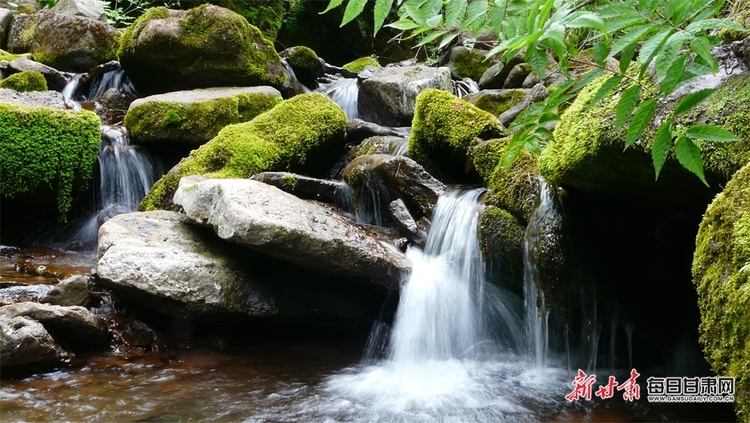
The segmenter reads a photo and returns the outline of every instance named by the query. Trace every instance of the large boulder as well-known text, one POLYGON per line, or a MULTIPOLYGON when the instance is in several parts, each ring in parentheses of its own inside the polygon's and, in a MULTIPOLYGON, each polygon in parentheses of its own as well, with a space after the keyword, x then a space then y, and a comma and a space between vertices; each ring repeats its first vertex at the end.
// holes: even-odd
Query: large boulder
POLYGON ((213 138, 227 125, 249 121, 261 113, 270 109, 281 101, 281 93, 272 87, 220 87, 187 91, 180 91, 151 96, 135 100, 129 107, 124 123, 132 139, 140 143, 168 142, 201 145, 213 138))
POLYGON ((750 43, 738 43, 718 48, 713 52, 720 60, 721 69, 717 75, 708 75, 672 95, 664 106, 660 106, 656 116, 639 140, 624 150, 627 126, 615 130, 614 125, 619 94, 630 86, 630 82, 623 82, 613 95, 591 108, 591 101, 607 77, 601 78, 582 89, 575 101, 564 113, 554 132, 554 140, 543 150, 539 163, 541 173, 551 183, 621 198, 638 198, 653 201, 672 202, 677 201, 706 203, 736 171, 750 160, 750 128, 747 124, 747 117, 750 112, 750 73, 745 62, 750 56, 750 43), (741 137, 743 141, 730 143, 699 143, 708 187, 681 166, 674 155, 670 155, 656 181, 651 152, 654 136, 659 125, 682 97, 693 90, 716 87, 717 91, 696 108, 680 116, 680 122, 683 126, 708 123, 720 126, 741 137))
POLYGON ((450 92, 453 88, 448 68, 434 68, 423 66, 406 66, 404 67, 370 68, 358 75, 361 81, 358 99, 358 108, 362 119, 368 121, 387 126, 410 126, 414 115, 417 96, 424 90, 431 88, 450 92))
MULTIPOLYGON (((274 264, 273 260, 251 251, 242 251, 221 240, 204 228, 191 224, 185 215, 166 211, 155 211, 119 215, 109 220, 100 229, 96 273, 102 283, 123 297, 164 313, 185 318, 203 320, 231 320, 255 318, 284 318, 321 316, 339 318, 362 318, 363 308, 350 298, 335 293, 315 292, 315 287, 325 291, 325 287, 308 286, 304 289, 294 288, 294 280, 303 277, 289 272, 288 264, 274 264)), ((308 273, 305 279, 312 285, 314 277, 308 273)))
POLYGON ((282 102, 249 122, 226 126, 216 137, 193 152, 158 181, 141 203, 141 210, 174 208, 172 198, 180 178, 188 175, 203 174, 220 178, 247 178, 262 171, 296 169, 306 165, 307 169, 327 172, 333 164, 331 158, 336 157, 343 144, 347 119, 343 111, 330 99, 319 93, 311 93, 297 96, 282 102))
POLYGON ((107 24, 107 17, 104 8, 100 2, 96 0, 58 0, 56 4, 49 10, 56 13, 66 14, 72 16, 80 16, 90 18, 107 24))
POLYGON ((47 83, 49 89, 61 92, 67 84, 68 80, 61 72, 56 69, 51 67, 24 57, 20 57, 9 62, 9 69, 16 72, 31 71, 35 71, 41 73, 44 77, 47 83))
POLYGON ((20 92, 13 90, 0 88, 0 103, 9 103, 17 105, 36 107, 40 107, 64 110, 68 108, 64 98, 60 92, 52 91, 48 91, 42 92, 38 91, 28 92, 20 92))
POLYGON ((123 67, 138 90, 144 93, 160 93, 177 90, 221 86, 240 86, 269 85, 280 87, 288 77, 278 55, 271 44, 265 39, 257 28, 251 25, 240 15, 222 7, 205 4, 187 11, 170 10, 163 7, 152 8, 133 23, 122 37, 118 54, 123 67))
POLYGON ((84 307, 78 306, 69 306, 69 307, 31 302, 24 302, 0 307, 0 318, 12 319, 18 317, 29 317, 41 323, 46 331, 50 333, 57 344, 63 345, 67 349, 77 352, 94 350, 106 347, 110 339, 106 324, 100 317, 96 316, 84 307))
POLYGON ((699 328, 700 340, 704 347, 704 355, 716 375, 736 377, 735 404, 738 421, 747 421, 750 416, 750 272, 747 267, 750 262, 750 166, 747 165, 738 171, 707 209, 699 228, 692 268, 693 281, 697 290, 701 321, 699 328))
POLYGON ((50 66, 62 71, 79 72, 85 72, 99 64, 115 59, 119 40, 119 32, 105 22, 83 16, 78 16, 50 11, 43 11, 35 14, 15 18, 12 24, 8 42, 8 48, 15 52, 31 52, 36 61, 50 66))
POLYGON ((13 15, 11 10, 7 8, 0 7, 0 49, 5 49, 7 45, 8 31, 9 33, 11 23, 13 19, 13 15))
POLYGON ((443 180, 465 180, 466 171, 471 169, 469 147, 479 139, 497 138, 503 135, 504 129, 495 116, 447 92, 434 89, 428 89, 421 93, 417 98, 412 130, 409 141, 409 156, 421 164, 432 174, 443 180))
POLYGON ((56 194, 58 212, 64 214, 71 208, 73 190, 84 190, 93 176, 93 165, 97 158, 101 138, 99 118, 92 112, 83 110, 78 112, 40 107, 33 107, 0 102, 0 195, 8 197, 46 187, 53 189, 56 194))
POLYGON ((348 164, 344 172, 344 179, 351 188, 353 202, 359 216, 364 216, 371 213, 382 216, 388 213, 388 207, 392 200, 399 198, 403 200, 415 216, 423 216, 430 217, 439 197, 445 190, 445 185, 431 175, 415 161, 407 157, 381 154, 358 156, 348 164))
POLYGON ((0 375, 5 378, 27 374, 62 363, 64 356, 59 352, 54 340, 41 323, 29 317, 11 317, 4 315, 0 315, 0 375))
POLYGON ((182 179, 174 199, 194 221, 210 226, 220 238, 316 271, 345 278, 368 282, 396 290, 409 270, 409 264, 404 255, 393 246, 377 239, 342 215, 327 207, 300 199, 271 186, 257 181, 237 179, 206 179, 196 176, 182 179))

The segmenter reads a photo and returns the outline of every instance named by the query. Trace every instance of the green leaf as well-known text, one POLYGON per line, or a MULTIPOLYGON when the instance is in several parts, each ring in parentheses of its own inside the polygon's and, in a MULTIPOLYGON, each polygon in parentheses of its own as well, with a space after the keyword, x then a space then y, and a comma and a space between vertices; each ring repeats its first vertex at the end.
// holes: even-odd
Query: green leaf
POLYGON ((704 124, 697 124, 690 127, 685 131, 685 135, 690 138, 708 141, 723 142, 729 142, 742 141, 742 138, 737 137, 725 129, 714 125, 704 124))
POLYGON ((689 57, 689 54, 684 54, 675 60, 667 71, 661 85, 660 92, 663 96, 667 96, 682 82, 685 75, 685 68, 686 62, 689 57))
POLYGON ((673 30, 670 28, 661 31, 654 35, 644 42, 640 50, 639 54, 639 58, 640 62, 644 64, 648 64, 653 58, 657 53, 659 49, 664 43, 667 38, 671 35, 673 30))
POLYGON ((621 51, 628 46, 638 41, 642 37, 647 34, 652 30, 658 26, 655 24, 646 24, 634 28, 615 41, 612 47, 608 57, 612 57, 616 54, 621 51))
POLYGON ((641 24, 647 22, 646 18, 638 15, 634 16, 632 10, 627 14, 622 16, 611 20, 612 21, 607 22, 606 27, 607 33, 613 33, 630 27, 636 25, 641 24))
POLYGON ((346 7, 342 21, 340 26, 342 27, 360 15, 364 8, 368 0, 349 0, 346 7))
POLYGON ((707 186, 709 186, 705 179, 700 149, 689 139, 684 136, 680 136, 674 144, 675 155, 681 165, 688 170, 698 176, 701 181, 707 186))
POLYGON ((673 122, 672 120, 668 120, 660 126, 655 135, 654 142, 651 151, 656 177, 654 178, 658 181, 658 177, 668 156, 672 146, 672 141, 671 126, 673 122))
POLYGON ((579 11, 574 14, 572 19, 564 25, 569 28, 590 28, 595 29, 603 33, 607 32, 603 21, 599 15, 595 13, 587 11, 579 11))
POLYGON ((542 80, 545 76, 546 72, 547 60, 547 56, 545 51, 541 49, 534 47, 530 47, 527 51, 525 59, 532 69, 535 74, 542 80))
POLYGON ((607 45, 604 41, 599 41, 594 45, 593 50, 593 58, 594 62, 603 67, 607 59, 609 52, 607 45))
POLYGON ((452 33, 447 36, 443 38, 438 47, 438 49, 441 49, 446 46, 456 38, 459 34, 457 33, 452 33))
POLYGON ((656 106, 656 99, 651 99, 642 103, 633 116, 630 125, 627 130, 625 147, 626 149, 636 141, 644 131, 655 114, 656 106))
POLYGON ((687 26, 686 31, 693 34, 709 29, 729 29, 744 32, 748 32, 748 29, 729 19, 704 19, 706 20, 696 21, 687 26))
POLYGON ((419 27, 419 24, 407 18, 403 18, 398 21, 392 23, 384 26, 394 28, 400 30, 411 30, 419 27))
POLYGON ((439 30, 441 31, 437 31, 433 32, 421 39, 418 45, 423 45, 427 44, 444 35, 449 31, 446 30, 439 30))
POLYGON ((664 46, 659 53, 656 59, 656 66, 657 76, 659 80, 663 80, 665 77, 667 72, 672 65, 683 45, 683 40, 679 32, 674 34, 666 41, 664 46))
POLYGON ((705 37, 697 37, 690 41, 690 49, 700 57, 704 63, 708 64, 712 72, 718 72, 718 63, 717 59, 713 56, 711 52, 713 47, 712 43, 705 37))
POLYGON ((689 94, 683 97, 677 104, 674 111, 675 116, 682 114, 690 110, 695 107, 715 92, 718 89, 704 89, 699 91, 689 94))
POLYGON ((426 21, 426 25, 432 28, 435 28, 440 25, 440 24, 442 20, 442 14, 438 14, 430 18, 426 21))
POLYGON ((392 8, 393 0, 376 0, 374 11, 374 36, 381 29, 385 21, 385 19, 390 12, 391 8, 392 8))
POLYGON ((343 3, 343 0, 330 0, 330 1, 327 7, 324 11, 323 11, 318 14, 323 14, 339 6, 343 3))
POLYGON ((403 4, 402 8, 406 13, 410 17, 416 22, 422 26, 426 26, 426 22, 429 17, 425 14, 421 8, 422 3, 408 1, 403 4))
POLYGON ((459 23, 464 17, 468 6, 467 0, 449 0, 445 8, 445 24, 446 28, 451 29, 459 23))
POLYGON ((625 90, 621 96, 616 108, 616 115, 615 128, 618 129, 626 123, 632 114, 636 107, 640 98, 641 86, 636 84, 625 90))
POLYGON ((596 68, 584 74, 577 82, 575 86, 573 87, 572 91, 577 91, 592 81, 597 78, 602 74, 604 70, 600 68, 596 68))
POLYGON ((486 0, 474 0, 468 5, 466 14, 467 18, 465 22, 460 25, 460 30, 462 31, 470 29, 474 23, 483 18, 487 12, 489 7, 486 0))
POLYGON ((593 98, 589 106, 590 107, 594 107, 612 92, 620 83, 623 77, 619 75, 614 75, 606 80, 599 89, 593 98))
POLYGON ((632 15, 634 11, 632 5, 625 4, 623 3, 613 2, 597 8, 596 10, 603 19, 609 19, 628 15, 632 15))
POLYGON ((635 53, 636 47, 636 42, 622 49, 620 60, 619 58, 619 69, 622 74, 626 73, 631 63, 635 53))

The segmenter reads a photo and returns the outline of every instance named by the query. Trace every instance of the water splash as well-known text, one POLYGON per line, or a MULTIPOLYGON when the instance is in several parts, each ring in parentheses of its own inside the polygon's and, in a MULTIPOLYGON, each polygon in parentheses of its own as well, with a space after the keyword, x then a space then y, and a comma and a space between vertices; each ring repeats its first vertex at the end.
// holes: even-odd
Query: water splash
POLYGON ((339 105, 341 109, 345 112, 349 120, 354 119, 359 117, 358 106, 357 104, 358 100, 359 88, 357 79, 351 78, 341 78, 329 84, 323 85, 318 90, 330 98, 339 105))

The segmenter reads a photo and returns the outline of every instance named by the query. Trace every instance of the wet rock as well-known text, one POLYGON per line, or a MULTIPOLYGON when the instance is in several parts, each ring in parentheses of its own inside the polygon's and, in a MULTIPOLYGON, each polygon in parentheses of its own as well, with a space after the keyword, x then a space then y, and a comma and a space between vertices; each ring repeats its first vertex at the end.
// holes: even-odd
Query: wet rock
POLYGON ((379 154, 396 155, 406 155, 408 152, 408 139, 401 136, 374 136, 364 140, 360 144, 353 147, 347 152, 347 157, 349 161, 353 160, 358 157, 365 155, 379 154))
POLYGON ((549 93, 542 82, 528 90, 524 98, 519 102, 515 104, 507 110, 503 112, 499 115, 499 119, 502 124, 507 127, 512 123, 519 114, 533 103, 544 99, 548 97, 549 93))
POLYGON ((503 113, 521 102, 528 94, 528 90, 518 89, 495 89, 491 90, 482 90, 476 93, 465 95, 462 99, 496 116, 500 116, 503 113))
POLYGON ((57 109, 67 109, 67 106, 61 93, 55 91, 35 92, 18 92, 14 90, 0 88, 0 102, 4 102, 28 106, 41 107, 47 107, 57 109))
POLYGON ((374 136, 402 136, 403 134, 397 129, 383 126, 360 119, 356 118, 348 121, 346 129, 347 133, 347 141, 351 143, 357 143, 374 136))
POLYGON ((393 289, 397 288, 401 280, 409 271, 409 264, 405 257, 392 246, 371 236, 362 228, 326 207, 299 199, 276 188, 256 181, 232 179, 221 180, 191 177, 182 179, 174 198, 175 202, 183 207, 187 215, 195 221, 212 227, 220 238, 313 270, 350 279, 366 281, 393 289))
POLYGON ((505 82, 510 72, 514 66, 523 62, 522 56, 516 56, 510 59, 507 63, 497 63, 489 67, 482 76, 479 81, 479 85, 480 89, 499 89, 504 88, 505 82))
POLYGON ((487 265, 488 279, 494 283, 508 288, 520 294, 522 290, 524 274, 524 239, 525 229, 513 215, 501 208, 490 205, 484 209, 480 216, 479 239, 483 257, 487 265))
POLYGON ((424 248, 427 238, 427 232, 423 226, 417 224, 414 220, 402 199, 393 200, 389 205, 389 209, 394 220, 399 228, 409 237, 412 242, 421 248, 424 248))
POLYGON ((7 42, 8 34, 13 17, 12 11, 7 8, 0 8, 0 49, 7 49, 7 42))
POLYGON ((123 36, 119 52, 120 60, 129 77, 139 91, 145 94, 161 93, 178 90, 209 87, 271 85, 279 88, 288 77, 279 57, 270 42, 266 40, 258 29, 250 24, 241 15, 221 7, 206 4, 186 11, 169 10, 163 7, 153 8, 137 19, 123 36))
POLYGON ((487 58, 487 51, 478 49, 469 49, 463 46, 458 46, 451 49, 450 58, 448 63, 448 67, 451 72, 451 76, 455 79, 460 79, 466 77, 473 79, 471 80, 479 81, 483 75, 492 64, 492 61, 487 58))
POLYGON ((67 84, 68 80, 61 72, 56 69, 38 62, 25 58, 19 58, 11 61, 9 65, 9 69, 15 72, 34 71, 41 73, 44 77, 50 90, 62 91, 67 84))
POLYGON ((512 68, 508 74, 503 84, 503 89, 508 89, 521 88, 524 82, 528 75, 532 73, 530 65, 526 63, 519 63, 512 68))
POLYGON ((88 275, 77 275, 61 280, 58 284, 50 286, 51 290, 41 297, 39 302, 65 306, 87 306, 91 303, 92 299, 90 295, 89 288, 92 278, 88 275))
POLYGON ((28 317, 41 323, 52 336, 56 343, 63 345, 76 352, 93 350, 105 347, 109 344, 109 336, 106 325, 102 320, 83 307, 73 306, 68 307, 30 302, 24 302, 0 307, 0 318, 12 319, 16 317, 28 317))
POLYGON ((250 178, 276 187, 284 191, 304 199, 309 199, 342 206, 341 195, 346 184, 341 181, 320 179, 287 172, 262 172, 250 178))
POLYGON ((282 100, 280 92, 272 87, 223 87, 173 92, 137 99, 130 104, 124 123, 133 139, 141 143, 167 142, 200 145, 215 137, 221 129, 228 125, 248 121, 261 113, 270 109, 282 100))
POLYGON ((20 302, 34 301, 38 302, 53 290, 53 285, 39 284, 37 285, 26 285, 12 286, 0 289, 0 306, 8 305, 20 302))
POLYGON ((348 164, 344 172, 344 179, 352 189, 354 205, 358 207, 368 197, 373 194, 367 191, 373 189, 373 183, 381 185, 394 193, 394 197, 389 197, 381 204, 386 207, 397 195, 401 197, 413 212, 421 216, 430 216, 439 196, 445 191, 445 185, 433 177, 420 165, 412 159, 402 156, 394 156, 377 154, 358 157, 348 164))
POLYGON ((90 18, 107 24, 107 19, 105 11, 101 3, 96 0, 60 0, 49 10, 52 12, 64 14, 72 16, 78 16, 90 18))
MULTIPOLYGON (((303 274, 291 270, 289 265, 251 251, 239 251, 236 247, 217 238, 210 230, 191 224, 185 215, 165 210, 119 215, 105 223, 100 230, 96 273, 101 283, 122 297, 163 313, 184 318, 203 320, 232 320, 256 318, 298 318, 323 317, 341 319, 362 318, 364 307, 357 300, 343 294, 315 291, 314 275, 308 271, 303 274)), ((255 181, 246 181, 274 189, 255 181)))
POLYGON ((0 377, 9 377, 32 373, 61 363, 63 357, 59 354, 54 340, 41 323, 29 317, 11 317, 0 313, 0 377))
POLYGON ((450 72, 447 68, 432 68, 424 66, 410 66, 406 67, 369 68, 359 75, 361 81, 358 102, 358 106, 362 119, 368 121, 387 126, 409 126, 413 118, 417 96, 425 89, 433 88, 451 92, 452 86, 450 72))
POLYGON ((105 125, 110 125, 119 123, 123 121, 128 109, 134 98, 129 94, 115 88, 109 88, 95 102, 95 107, 94 111, 100 118, 105 125))
POLYGON ((293 70, 298 80, 308 88, 313 89, 317 87, 317 79, 324 76, 326 70, 323 62, 312 49, 304 46, 294 46, 286 49, 279 53, 280 57, 285 58, 293 70))
POLYGON ((9 36, 9 48, 16 52, 30 51, 36 61, 45 64, 62 71, 79 72, 85 72, 99 64, 115 59, 119 36, 118 31, 105 23, 87 17, 64 14, 48 11, 39 13, 20 19, 14 19, 9 36))

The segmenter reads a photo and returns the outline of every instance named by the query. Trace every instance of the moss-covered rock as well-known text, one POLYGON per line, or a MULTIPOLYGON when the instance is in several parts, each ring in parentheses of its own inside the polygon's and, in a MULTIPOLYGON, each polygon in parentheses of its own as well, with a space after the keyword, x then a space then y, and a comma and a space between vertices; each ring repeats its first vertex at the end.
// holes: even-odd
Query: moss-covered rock
POLYGON ((344 69, 351 72, 356 73, 362 72, 367 66, 371 66, 376 68, 380 68, 381 66, 377 59, 372 56, 367 56, 355 60, 344 65, 341 67, 344 69))
POLYGON ((62 71, 79 72, 85 72, 97 65, 115 59, 120 33, 107 24, 91 18, 51 12, 40 12, 29 16, 13 24, 9 38, 9 47, 14 52, 31 52, 36 61, 62 71))
POLYGON ((205 143, 217 135, 221 129, 228 125, 248 121, 282 101, 281 94, 271 87, 248 87, 246 88, 214 88, 175 92, 138 99, 131 104, 124 122, 132 138, 142 143, 163 142, 176 142, 197 145, 205 143))
POLYGON ((701 319, 699 329, 701 342, 704 346, 704 354, 716 375, 736 377, 735 408, 739 422, 747 421, 750 416, 750 272, 747 267, 750 262, 750 166, 746 166, 735 174, 722 193, 717 196, 708 208, 698 231, 692 269, 693 279, 697 290, 701 319))
POLYGON ((340 148, 344 137, 347 120, 346 116, 336 103, 318 92, 296 96, 280 103, 272 109, 247 122, 228 126, 221 130, 216 137, 193 152, 158 181, 139 206, 142 210, 165 209, 173 208, 172 197, 182 176, 203 174, 213 178, 247 178, 262 171, 294 169, 306 164, 316 165, 317 156, 325 157, 327 153, 340 148))
POLYGON ((483 257, 487 265, 489 280, 494 283, 520 293, 522 289, 524 273, 524 239, 525 229, 512 214, 502 208, 490 205, 486 207, 480 216, 479 239, 483 257))
POLYGON ((123 67, 131 80, 139 90, 145 93, 159 93, 177 90, 221 86, 243 86, 264 85, 281 86, 288 78, 278 55, 271 44, 265 39, 257 28, 251 25, 241 16, 225 8, 206 4, 186 11, 169 10, 163 7, 152 8, 133 23, 121 38, 118 54, 123 67))
POLYGON ((22 57, 22 55, 14 54, 8 52, 0 49, 0 61, 6 61, 10 62, 18 58, 22 57))
POLYGON ((503 136, 504 129, 496 117, 445 91, 434 89, 427 89, 420 93, 416 100, 416 106, 409 146, 409 156, 421 164, 429 171, 440 178, 451 180, 462 180, 466 172, 469 146, 479 138, 488 139, 503 136))
POLYGON ((502 157, 507 147, 509 138, 502 138, 481 143, 474 147, 473 152, 474 167, 495 198, 499 206, 511 213, 525 225, 529 220, 535 208, 540 192, 540 177, 537 156, 524 150, 513 162, 510 167, 506 167, 502 161, 502 157))
POLYGON ((305 46, 295 46, 284 50, 280 54, 281 57, 286 59, 293 70, 297 79, 307 87, 315 88, 317 85, 317 78, 325 75, 325 68, 322 61, 313 50, 305 46))
POLYGON ((6 78, 0 81, 0 88, 6 88, 21 92, 36 91, 47 91, 48 89, 46 81, 44 77, 41 73, 34 71, 25 71, 13 74, 6 78))
MULTIPOLYGON (((657 200, 673 200, 706 201, 714 195, 717 186, 727 181, 735 171, 750 160, 750 74, 739 74, 722 81, 720 88, 703 104, 680 119, 683 124, 710 123, 724 127, 743 139, 740 143, 701 143, 706 178, 713 188, 706 187, 693 175, 681 167, 672 154, 666 162, 658 180, 654 181, 654 172, 650 150, 657 127, 653 122, 635 144, 623 152, 626 128, 614 129, 615 109, 619 96, 614 95, 592 108, 589 104, 605 78, 599 79, 582 90, 575 101, 566 111, 554 132, 555 140, 544 149, 540 158, 540 171, 550 183, 623 197, 633 196, 657 200)), ((658 109, 655 122, 662 121, 657 117, 666 115, 677 102, 673 100, 658 109)), ((630 83, 623 83, 615 93, 620 94, 630 83)))
POLYGON ((400 155, 404 155, 407 153, 408 145, 408 139, 402 137, 392 136, 373 136, 364 140, 359 144, 351 148, 347 153, 347 158, 351 161, 360 156, 377 154, 400 155))
POLYGON ((478 82, 484 73, 492 64, 491 60, 487 60, 486 51, 475 49, 469 49, 462 46, 452 48, 450 59, 448 66, 451 71, 452 78, 459 79, 467 77, 478 82))
POLYGON ((64 215, 70 208, 74 189, 81 190, 86 188, 93 175, 93 165, 96 160, 101 137, 100 132, 100 120, 93 112, 81 111, 58 110, 42 107, 30 107, 0 102, 0 196, 10 196, 33 191, 46 186, 56 192, 59 212, 64 215))
POLYGON ((479 108, 488 112, 495 116, 499 116, 516 105, 523 101, 529 92, 529 90, 523 89, 499 89, 495 90, 484 90, 464 96, 463 99, 473 104, 479 108))
MULTIPOLYGON (((750 30, 750 1, 746 0, 734 0, 736 1, 726 3, 722 14, 726 14, 726 18, 733 20, 736 23, 750 30)), ((749 31, 741 31, 725 28, 719 31, 719 35, 725 43, 742 40, 750 35, 749 31)))

